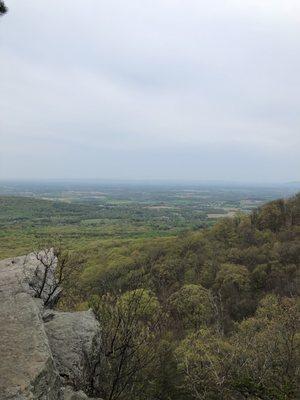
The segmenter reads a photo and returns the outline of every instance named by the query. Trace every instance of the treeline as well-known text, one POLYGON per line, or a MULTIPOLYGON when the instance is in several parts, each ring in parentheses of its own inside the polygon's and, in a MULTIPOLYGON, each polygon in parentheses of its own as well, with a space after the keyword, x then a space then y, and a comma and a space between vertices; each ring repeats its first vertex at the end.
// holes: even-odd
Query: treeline
POLYGON ((88 304, 93 308, 101 324, 103 340, 99 363, 91 382, 90 393, 106 400, 123 399, 153 400, 208 399, 247 399, 280 400, 297 398, 299 334, 297 323, 297 277, 299 273, 300 245, 300 194, 288 200, 280 200, 269 203, 249 215, 241 215, 231 219, 224 219, 209 229, 183 234, 177 238, 120 249, 103 255, 99 261, 99 268, 87 268, 69 287, 61 306, 81 308, 88 304))

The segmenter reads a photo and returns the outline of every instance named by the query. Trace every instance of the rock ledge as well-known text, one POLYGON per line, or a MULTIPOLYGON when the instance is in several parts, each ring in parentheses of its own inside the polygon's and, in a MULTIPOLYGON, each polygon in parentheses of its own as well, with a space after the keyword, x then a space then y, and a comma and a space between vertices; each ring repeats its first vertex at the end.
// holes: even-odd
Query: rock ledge
POLYGON ((0 261, 0 386, 1 400, 36 400, 64 400, 89 399, 84 392, 88 387, 90 376, 89 369, 93 354, 100 342, 99 326, 92 312, 88 311, 72 313, 61 312, 44 309, 43 300, 34 298, 30 282, 30 276, 41 265, 33 253, 29 255, 0 261))

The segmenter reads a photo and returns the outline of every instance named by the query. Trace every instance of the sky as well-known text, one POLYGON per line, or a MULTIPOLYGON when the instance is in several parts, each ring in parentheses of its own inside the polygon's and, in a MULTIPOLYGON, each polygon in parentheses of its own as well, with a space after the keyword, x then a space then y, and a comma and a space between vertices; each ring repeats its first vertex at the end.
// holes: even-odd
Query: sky
POLYGON ((283 182, 300 181, 300 0, 42 0, 5 0, 10 12, 0 19, 0 179, 110 179, 199 181, 216 180, 244 182, 283 182))

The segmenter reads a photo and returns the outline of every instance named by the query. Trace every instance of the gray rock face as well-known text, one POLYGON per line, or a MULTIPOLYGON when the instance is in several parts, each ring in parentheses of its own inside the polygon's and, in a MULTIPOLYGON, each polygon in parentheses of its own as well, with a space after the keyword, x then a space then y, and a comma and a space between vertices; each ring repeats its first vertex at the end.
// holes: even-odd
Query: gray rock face
POLYGON ((74 312, 76 313, 66 312, 56 312, 50 311, 44 316, 45 322, 45 327, 49 342, 57 369, 63 380, 65 385, 71 385, 73 388, 87 390, 90 386, 93 369, 97 360, 93 361, 93 357, 100 345, 99 326, 92 311, 74 312))
POLYGON ((25 292, 34 296, 34 292, 31 286, 34 279, 34 274, 36 270, 41 269, 41 265, 40 261, 36 258, 35 254, 31 253, 31 254, 14 258, 5 259, 0 261, 0 271, 2 279, 0 282, 0 292, 7 294, 12 293, 25 292))
MULTIPOLYGON (((82 392, 74 392, 69 388, 64 391, 63 384, 67 382, 77 389, 86 389, 92 365, 93 352, 99 344, 99 328, 92 312, 66 313, 53 312, 48 310, 45 312, 43 299, 34 298, 35 294, 31 284, 32 278, 39 279, 35 269, 41 267, 35 255, 31 255, 0 261, 0 400, 7 400, 68 400, 85 399, 89 398, 82 392)), ((51 280, 51 275, 47 278, 51 280)))
POLYGON ((55 368, 53 359, 46 335, 41 315, 42 309, 42 304, 40 300, 31 298, 30 291, 23 279, 24 275, 23 265, 26 257, 20 257, 16 259, 0 261, 0 381, 1 400, 12 399, 22 400, 27 399, 56 400, 60 398, 60 378, 55 368))
MULTIPOLYGON (((75 392, 71 387, 65 387, 63 391, 63 399, 66 400, 89 400, 87 399, 93 400, 93 399, 88 397, 83 391, 79 391, 75 392)), ((97 399, 100 400, 102 399, 97 399)), ((94 400, 96 400, 95 398, 94 400)))

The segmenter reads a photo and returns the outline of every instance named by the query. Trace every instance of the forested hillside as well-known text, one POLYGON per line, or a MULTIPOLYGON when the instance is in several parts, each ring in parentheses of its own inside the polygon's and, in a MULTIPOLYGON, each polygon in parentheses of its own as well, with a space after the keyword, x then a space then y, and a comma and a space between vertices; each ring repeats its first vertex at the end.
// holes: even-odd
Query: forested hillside
MULTIPOLYGON (((248 214, 222 220, 210 228, 183 234, 178 237, 130 244, 107 249, 98 256, 98 265, 87 265, 73 281, 66 284, 66 294, 59 307, 81 309, 91 306, 101 322, 103 338, 100 368, 93 381, 93 393, 107 399, 252 399, 296 399, 298 373, 297 360, 299 339, 296 302, 300 252, 300 194, 288 200, 273 201, 248 214)), ((83 262, 86 256, 83 252, 80 256, 83 262)))

